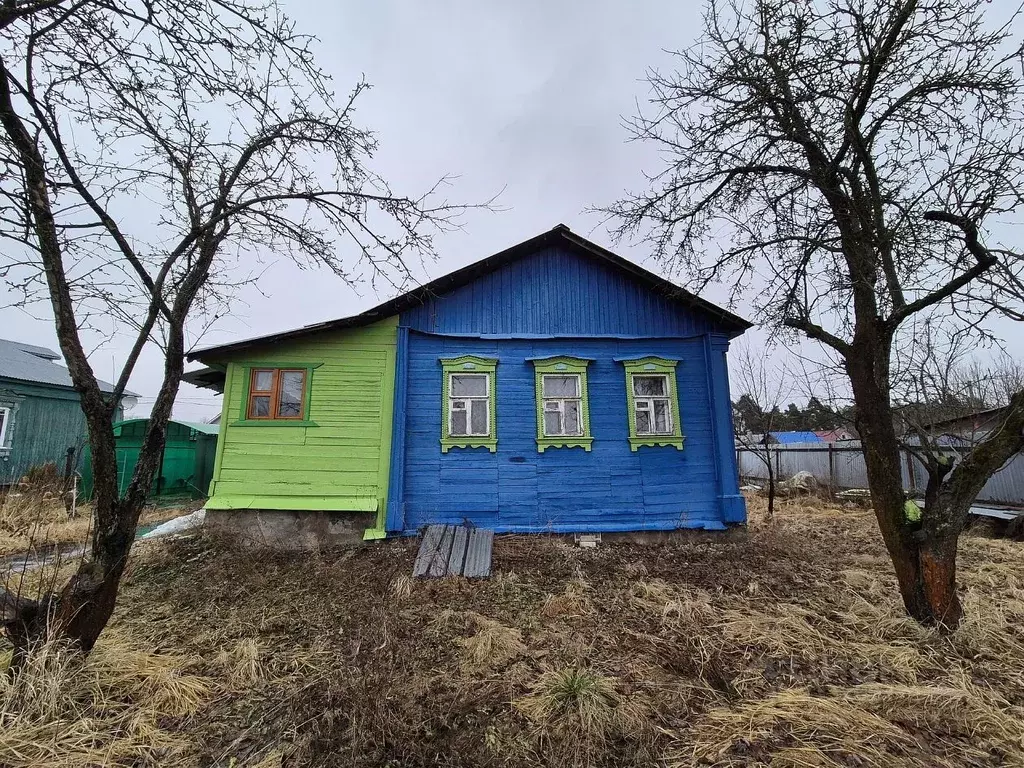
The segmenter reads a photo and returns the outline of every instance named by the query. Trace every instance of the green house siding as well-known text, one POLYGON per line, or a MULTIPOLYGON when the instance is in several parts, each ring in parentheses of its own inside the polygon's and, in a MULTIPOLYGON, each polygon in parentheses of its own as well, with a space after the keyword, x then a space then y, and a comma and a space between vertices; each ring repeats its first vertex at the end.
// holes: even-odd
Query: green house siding
POLYGON ((86 428, 77 393, 70 389, 33 384, 0 378, 0 407, 11 408, 11 414, 5 446, 0 446, 0 487, 17 482, 31 467, 55 461, 62 472, 68 447, 75 448, 76 462, 86 442, 86 428))
POLYGON ((323 334, 280 345, 281 349, 248 350, 220 363, 227 363, 221 430, 208 509, 255 509, 383 512, 387 499, 397 336, 396 316, 362 328, 323 334), (253 423, 243 418, 249 373, 252 367, 294 367, 302 365, 309 368, 308 402, 302 422, 253 423))

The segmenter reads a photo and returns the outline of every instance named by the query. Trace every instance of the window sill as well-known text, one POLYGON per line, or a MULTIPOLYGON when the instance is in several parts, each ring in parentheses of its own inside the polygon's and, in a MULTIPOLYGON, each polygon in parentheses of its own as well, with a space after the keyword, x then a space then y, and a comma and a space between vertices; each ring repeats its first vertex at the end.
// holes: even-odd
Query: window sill
POLYGON ((264 419, 244 419, 231 422, 229 426, 283 427, 317 427, 320 425, 312 420, 264 419))
POLYGON ((497 439, 485 437, 461 437, 459 438, 446 438, 441 440, 441 447, 442 453, 446 453, 452 448, 488 448, 490 452, 495 453, 497 445, 497 439))
POLYGON ((582 447, 585 451, 590 452, 592 448, 593 438, 588 436, 566 436, 564 437, 549 437, 537 438, 538 452, 542 453, 548 448, 565 448, 582 447))
POLYGON ((659 446, 674 447, 679 450, 683 450, 684 441, 684 437, 680 436, 662 435, 647 435, 638 437, 630 437, 629 441, 632 452, 636 452, 640 446, 659 446))

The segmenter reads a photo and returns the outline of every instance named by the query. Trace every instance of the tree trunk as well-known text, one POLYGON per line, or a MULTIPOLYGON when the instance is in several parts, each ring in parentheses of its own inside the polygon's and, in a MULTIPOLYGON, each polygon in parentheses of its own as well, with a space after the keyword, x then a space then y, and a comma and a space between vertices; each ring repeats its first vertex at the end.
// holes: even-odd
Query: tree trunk
POLYGON ((959 532, 945 535, 940 538, 926 534, 919 546, 920 575, 924 596, 924 600, 929 612, 928 623, 933 624, 941 629, 952 630, 958 628, 963 616, 963 608, 958 594, 956 582, 956 563, 959 532))
POLYGON ((955 628, 960 616, 959 610, 951 611, 951 600, 955 600, 955 561, 957 536, 935 539, 927 536, 923 530, 915 530, 906 518, 899 451, 890 402, 886 391, 878 386, 873 371, 865 362, 865 355, 854 355, 846 362, 857 405, 857 426, 861 438, 872 505, 886 546, 892 560, 903 602, 909 615, 923 624, 955 628))
POLYGON ((94 479, 102 476, 102 487, 98 485, 94 503, 94 528, 89 554, 59 596, 55 625, 62 634, 71 639, 86 653, 90 651, 112 615, 121 579, 134 541, 137 525, 162 459, 168 421, 184 368, 183 332, 173 328, 169 333, 164 381, 153 408, 133 476, 123 496, 119 497, 116 455, 112 424, 103 425, 98 422, 94 433, 93 420, 89 419, 94 479))

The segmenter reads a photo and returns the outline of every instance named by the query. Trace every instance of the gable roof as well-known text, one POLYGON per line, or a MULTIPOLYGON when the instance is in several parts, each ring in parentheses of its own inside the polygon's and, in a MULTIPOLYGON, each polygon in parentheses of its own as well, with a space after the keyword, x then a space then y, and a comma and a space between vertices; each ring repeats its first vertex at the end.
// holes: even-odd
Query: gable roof
POLYGON ((296 338, 319 332, 337 330, 368 325, 425 303, 429 299, 461 287, 514 261, 552 246, 559 245, 604 263, 616 270, 625 273, 648 288, 686 307, 711 315, 732 335, 737 335, 753 326, 748 321, 708 301, 576 234, 562 223, 551 230, 443 276, 357 315, 194 351, 187 356, 188 361, 201 360, 264 344, 296 338))
MULTIPOLYGON (((0 377, 31 383, 70 388, 74 387, 68 369, 58 363, 63 359, 60 354, 47 348, 23 343, 11 340, 0 339, 0 377)), ((102 392, 113 392, 114 386, 104 381, 97 380, 102 392)), ((123 395, 133 397, 138 395, 126 390, 123 395)))

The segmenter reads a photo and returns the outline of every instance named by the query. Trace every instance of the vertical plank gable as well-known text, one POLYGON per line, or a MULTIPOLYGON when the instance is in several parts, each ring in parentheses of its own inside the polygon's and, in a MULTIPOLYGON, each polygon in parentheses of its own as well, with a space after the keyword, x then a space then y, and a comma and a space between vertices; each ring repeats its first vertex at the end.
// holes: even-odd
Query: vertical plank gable
POLYGON ((403 313, 402 324, 416 330, 440 334, 594 336, 611 335, 665 337, 670 336, 695 336, 715 330, 715 321, 709 315, 683 307, 608 265, 565 248, 551 247, 512 262, 457 289, 403 313))

